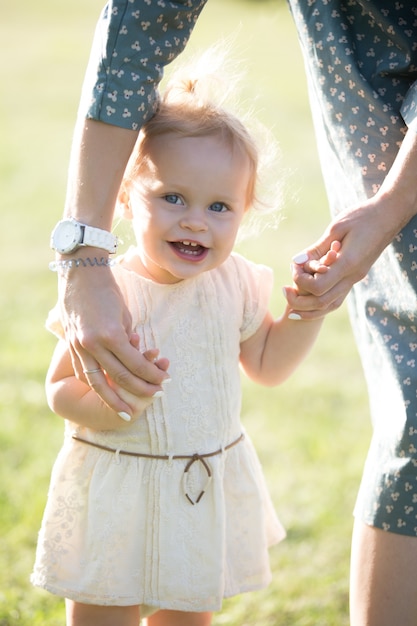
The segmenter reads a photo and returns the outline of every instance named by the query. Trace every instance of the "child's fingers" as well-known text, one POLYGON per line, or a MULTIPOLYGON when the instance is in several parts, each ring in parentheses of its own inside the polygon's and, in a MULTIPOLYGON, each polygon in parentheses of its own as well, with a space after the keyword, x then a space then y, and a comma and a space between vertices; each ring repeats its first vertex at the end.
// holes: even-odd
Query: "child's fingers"
POLYGON ((305 253, 293 257, 293 271, 298 272, 300 269, 303 273, 312 274, 319 272, 320 273, 324 273, 329 266, 334 263, 338 256, 338 254, 341 248, 341 242, 336 240, 330 244, 329 250, 318 259, 311 258, 305 253))
POLYGON ((143 353, 146 359, 150 361, 155 363, 158 368, 164 371, 167 371, 169 366, 169 360, 163 357, 159 358, 159 349, 149 349, 143 353))
MULTIPOLYGON (((170 362, 169 361, 167 358, 161 357, 155 361, 155 366, 156 364, 158 368, 164 371, 167 371, 169 367, 170 362)), ((168 381, 170 379, 165 379, 163 382, 163 383, 168 381)))
POLYGON ((339 241, 333 241, 330 248, 319 260, 310 260, 303 264, 302 268, 304 272, 312 275, 317 273, 321 274, 325 273, 332 264, 337 260, 341 245, 339 241))
POLYGON ((139 336, 137 333, 133 332, 132 333, 130 337, 130 344, 137 349, 139 349, 139 340, 140 342, 139 336))
POLYGON ((331 245, 329 251, 320 259, 320 263, 321 263, 328 266, 332 264, 337 259, 339 251, 340 251, 341 247, 341 243, 338 241, 334 241, 331 245))
POLYGON ((159 350, 155 348, 156 349, 149 349, 145 351, 142 353, 143 355, 148 361, 155 362, 159 354, 159 350))

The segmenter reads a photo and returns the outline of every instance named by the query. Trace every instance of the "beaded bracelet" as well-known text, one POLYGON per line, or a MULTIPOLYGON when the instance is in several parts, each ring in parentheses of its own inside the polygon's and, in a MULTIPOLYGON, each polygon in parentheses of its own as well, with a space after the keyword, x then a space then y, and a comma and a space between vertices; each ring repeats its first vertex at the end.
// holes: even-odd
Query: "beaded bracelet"
POLYGON ((49 269, 52 271, 57 271, 60 269, 65 270, 69 270, 73 268, 84 267, 103 266, 107 267, 111 266, 116 262, 112 259, 102 257, 99 259, 96 257, 93 258, 88 257, 84 258, 72 259, 67 259, 49 262, 49 269))

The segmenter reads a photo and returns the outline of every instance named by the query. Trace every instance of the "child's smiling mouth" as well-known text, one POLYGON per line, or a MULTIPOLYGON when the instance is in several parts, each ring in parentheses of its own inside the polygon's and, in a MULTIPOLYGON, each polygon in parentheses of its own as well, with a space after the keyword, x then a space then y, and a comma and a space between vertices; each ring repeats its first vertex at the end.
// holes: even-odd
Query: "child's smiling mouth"
POLYGON ((181 240, 183 241, 170 242, 170 244, 177 254, 189 258, 194 258, 199 260, 205 257, 209 249, 205 247, 198 243, 187 240, 181 240))

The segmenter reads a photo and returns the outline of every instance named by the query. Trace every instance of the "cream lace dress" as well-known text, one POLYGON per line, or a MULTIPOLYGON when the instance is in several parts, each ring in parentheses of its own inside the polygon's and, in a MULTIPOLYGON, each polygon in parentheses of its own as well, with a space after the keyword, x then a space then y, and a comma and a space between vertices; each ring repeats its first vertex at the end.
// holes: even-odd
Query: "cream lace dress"
POLYGON ((64 443, 53 468, 49 493, 39 538, 32 583, 55 594, 81 602, 102 605, 140 605, 186 611, 219 610, 224 597, 264 587, 270 582, 268 547, 282 539, 285 533, 273 510, 256 453, 247 435, 236 443, 243 431, 240 421, 241 398, 239 360, 239 345, 257 330, 265 315, 272 285, 272 277, 269 268, 252 264, 234 253, 220 268, 172 285, 157 284, 123 267, 123 259, 113 269, 131 311, 142 350, 158 346, 162 355, 170 360, 171 383, 138 420, 112 431, 91 431, 66 421, 64 443), (125 451, 151 455, 147 457, 124 455, 125 451), (91 445, 75 440, 74 435, 95 444, 91 445), (202 455, 187 468, 193 454, 202 455))

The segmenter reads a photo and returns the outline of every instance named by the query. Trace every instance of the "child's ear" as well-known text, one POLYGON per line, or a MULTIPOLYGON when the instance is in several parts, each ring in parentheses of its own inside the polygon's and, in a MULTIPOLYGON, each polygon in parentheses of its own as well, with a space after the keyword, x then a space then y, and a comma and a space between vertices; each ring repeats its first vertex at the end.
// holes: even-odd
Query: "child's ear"
POLYGON ((119 214, 125 219, 132 219, 133 215, 130 202, 130 194, 127 187, 125 183, 122 183, 118 196, 117 201, 117 205, 116 207, 119 214))

